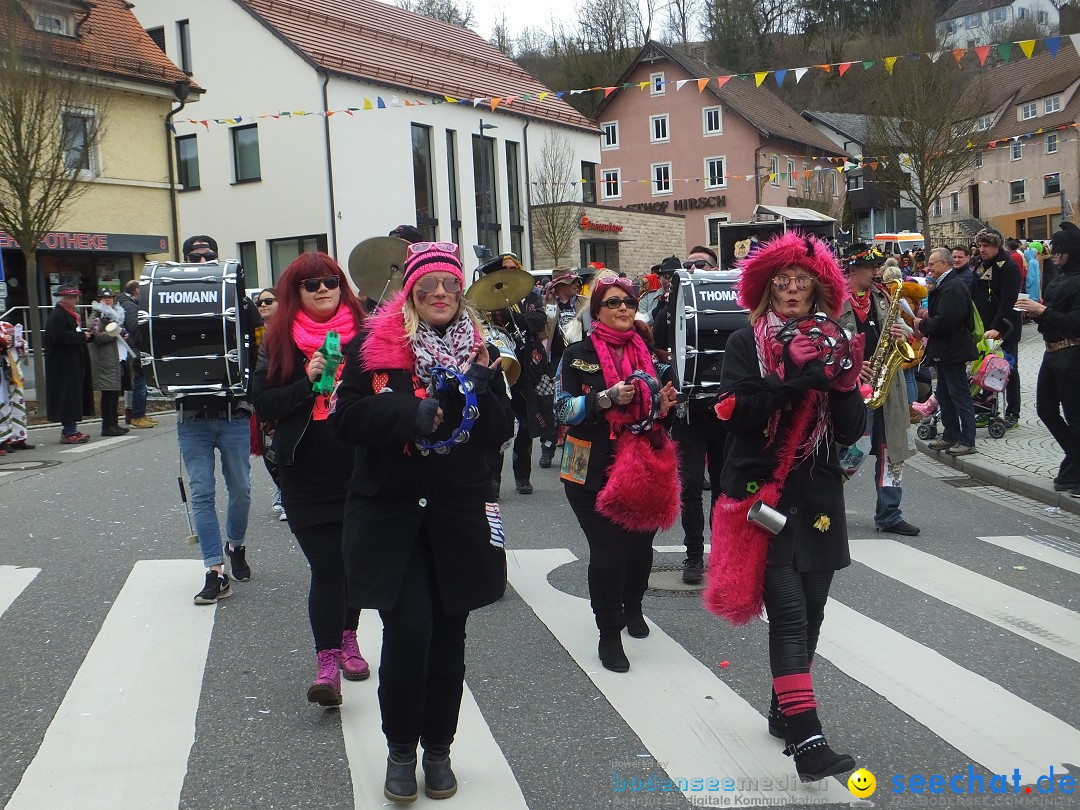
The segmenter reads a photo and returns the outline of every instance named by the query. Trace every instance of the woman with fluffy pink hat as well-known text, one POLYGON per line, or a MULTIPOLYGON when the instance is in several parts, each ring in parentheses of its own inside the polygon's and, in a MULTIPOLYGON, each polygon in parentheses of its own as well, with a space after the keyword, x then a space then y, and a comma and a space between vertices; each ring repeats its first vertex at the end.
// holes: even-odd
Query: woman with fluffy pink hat
POLYGON ((727 343, 717 413, 728 425, 726 456, 712 519, 712 549, 705 595, 707 608, 735 624, 746 624, 765 610, 769 620, 769 646, 773 691, 768 730, 786 741, 801 780, 809 782, 854 769, 853 758, 833 752, 822 733, 810 670, 834 571, 850 564, 841 471, 835 446, 853 444, 863 432, 866 412, 858 385, 863 356, 862 335, 848 339, 835 322, 845 293, 844 279, 832 251, 820 240, 790 231, 765 243, 740 265, 739 303, 749 311, 751 325, 732 334, 727 343), (750 509, 757 507, 774 516, 768 528, 750 519, 750 509))

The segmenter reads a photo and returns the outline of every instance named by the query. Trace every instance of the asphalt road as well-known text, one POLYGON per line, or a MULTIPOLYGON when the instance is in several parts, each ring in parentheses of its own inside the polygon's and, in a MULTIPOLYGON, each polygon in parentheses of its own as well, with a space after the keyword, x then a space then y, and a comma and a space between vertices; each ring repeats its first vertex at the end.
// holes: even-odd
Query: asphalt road
MULTIPOLYGON (((384 806, 376 678, 347 686, 342 710, 322 710, 303 699, 315 663, 306 615, 307 567, 287 528, 271 511, 272 486, 260 463, 253 464, 253 508, 247 545, 254 578, 215 608, 192 605, 203 575, 177 495, 178 452, 171 417, 158 428, 75 448, 59 446, 55 429, 33 431, 39 449, 0 458, 0 804, 8 808, 370 808, 384 806)), ((1080 806, 1062 773, 1080 778, 1080 530, 1080 522, 994 488, 955 486, 956 472, 921 459, 905 472, 904 516, 924 529, 918 538, 897 538, 873 531, 873 485, 865 471, 848 486, 848 516, 855 563, 836 577, 814 676, 825 729, 834 747, 851 753, 877 778, 876 807, 1080 806), (943 776, 944 794, 923 793, 914 774, 943 776), (1053 767, 1055 793, 1041 796, 1039 779, 1053 767), (1007 795, 993 795, 993 774, 1008 776, 1007 795)), ((505 599, 470 618, 466 702, 453 757, 462 787, 446 807, 556 808, 849 805, 854 799, 840 779, 804 788, 764 725, 769 689, 765 624, 733 628, 704 611, 698 598, 669 587, 678 577, 660 570, 644 607, 654 631, 647 640, 626 639, 631 672, 618 676, 599 667, 585 581, 586 546, 553 471, 535 471, 531 497, 503 491, 511 586, 505 599), (665 789, 664 779, 683 780, 684 791, 665 789)), ((361 621, 362 649, 377 659, 378 617, 365 613, 361 621)), ((675 569, 683 555, 657 551, 656 567, 675 569)), ((657 549, 681 543, 675 531, 657 537, 657 549)))

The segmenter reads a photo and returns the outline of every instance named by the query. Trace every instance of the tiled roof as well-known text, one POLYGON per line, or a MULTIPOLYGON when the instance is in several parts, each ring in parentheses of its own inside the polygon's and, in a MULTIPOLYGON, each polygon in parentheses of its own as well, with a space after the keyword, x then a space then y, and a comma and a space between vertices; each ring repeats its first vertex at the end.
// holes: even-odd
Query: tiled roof
POLYGON ((1010 5, 1012 0, 959 0, 938 17, 938 21, 943 21, 965 17, 974 14, 1010 5))
MULTIPOLYGON (((346 77, 362 79, 410 93, 466 98, 538 94, 549 90, 542 83, 472 30, 442 22, 374 0, 235 0, 316 67, 346 77)), ((549 97, 543 101, 515 102, 505 108, 508 112, 594 131, 594 124, 560 99, 549 97)))
MULTIPOLYGON (((186 74, 169 59, 146 33, 124 0, 95 0, 87 4, 89 15, 79 28, 78 38, 43 33, 34 29, 29 19, 20 14, 16 21, 18 38, 24 49, 46 53, 50 58, 60 60, 66 65, 97 72, 103 75, 143 83, 170 86, 176 82, 189 80, 186 74)), ((198 93, 203 91, 194 83, 191 88, 198 93)))
POLYGON ((1003 64, 984 74, 984 81, 993 89, 983 112, 990 113, 1003 104, 1007 104, 998 122, 984 135, 988 141, 1020 135, 1040 129, 1048 129, 1080 120, 1080 92, 1074 93, 1073 98, 1057 112, 1024 121, 1017 120, 1016 105, 1063 90, 1080 78, 1080 58, 1069 39, 1063 38, 1056 59, 1044 50, 1031 58, 1003 64))
MULTIPOLYGON (((810 146, 833 155, 845 154, 836 144, 769 90, 762 87, 756 87, 752 82, 733 78, 717 89, 713 80, 709 83, 708 90, 767 137, 810 146)), ((615 84, 622 85, 645 56, 654 54, 669 60, 686 72, 688 77, 702 78, 728 72, 709 65, 655 41, 649 41, 615 84)), ((612 94, 600 106, 601 111, 616 94, 612 94)))
POLYGON ((862 145, 866 143, 868 137, 870 118, 862 114, 836 113, 832 112, 807 110, 802 113, 804 117, 808 116, 819 121, 845 136, 849 140, 862 145))

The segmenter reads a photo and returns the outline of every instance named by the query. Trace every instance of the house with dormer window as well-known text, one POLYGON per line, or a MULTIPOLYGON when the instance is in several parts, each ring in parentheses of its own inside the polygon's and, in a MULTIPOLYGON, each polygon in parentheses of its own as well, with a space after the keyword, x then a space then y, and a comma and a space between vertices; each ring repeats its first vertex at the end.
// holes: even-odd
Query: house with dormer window
POLYGON ((965 47, 970 48, 1000 42, 1004 33, 1018 24, 1028 24, 1043 37, 1058 33, 1060 18, 1058 8, 1051 0, 958 0, 938 17, 936 26, 939 41, 948 49, 965 47))

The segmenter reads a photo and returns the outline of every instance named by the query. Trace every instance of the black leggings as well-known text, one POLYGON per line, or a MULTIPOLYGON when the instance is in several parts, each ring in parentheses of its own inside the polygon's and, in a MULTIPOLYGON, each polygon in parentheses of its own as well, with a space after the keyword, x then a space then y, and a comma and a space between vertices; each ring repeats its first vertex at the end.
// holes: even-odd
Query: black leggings
POLYGON ((379 611, 383 624, 383 641, 379 671, 379 695, 383 731, 389 744, 414 746, 418 742, 450 745, 456 733, 465 673, 465 629, 469 613, 448 615, 443 612, 432 570, 429 535, 423 527, 411 557, 394 609, 379 611))
POLYGON ((657 532, 629 532, 596 511, 596 494, 574 484, 565 484, 566 495, 589 544, 590 554, 588 573, 590 600, 598 629, 602 632, 619 632, 625 625, 625 616, 640 614, 643 596, 647 588, 653 557, 652 541, 657 532))
POLYGON ((294 534, 309 564, 311 577, 308 599, 308 612, 317 651, 341 648, 342 631, 357 629, 360 609, 348 609, 346 599, 346 581, 342 550, 342 522, 333 522, 294 530, 294 534))
POLYGON ((834 572, 830 570, 799 572, 792 567, 776 567, 768 566, 765 573, 764 601, 769 621, 769 643, 771 671, 774 678, 780 676, 807 673, 814 656, 824 615, 824 610, 834 572))

